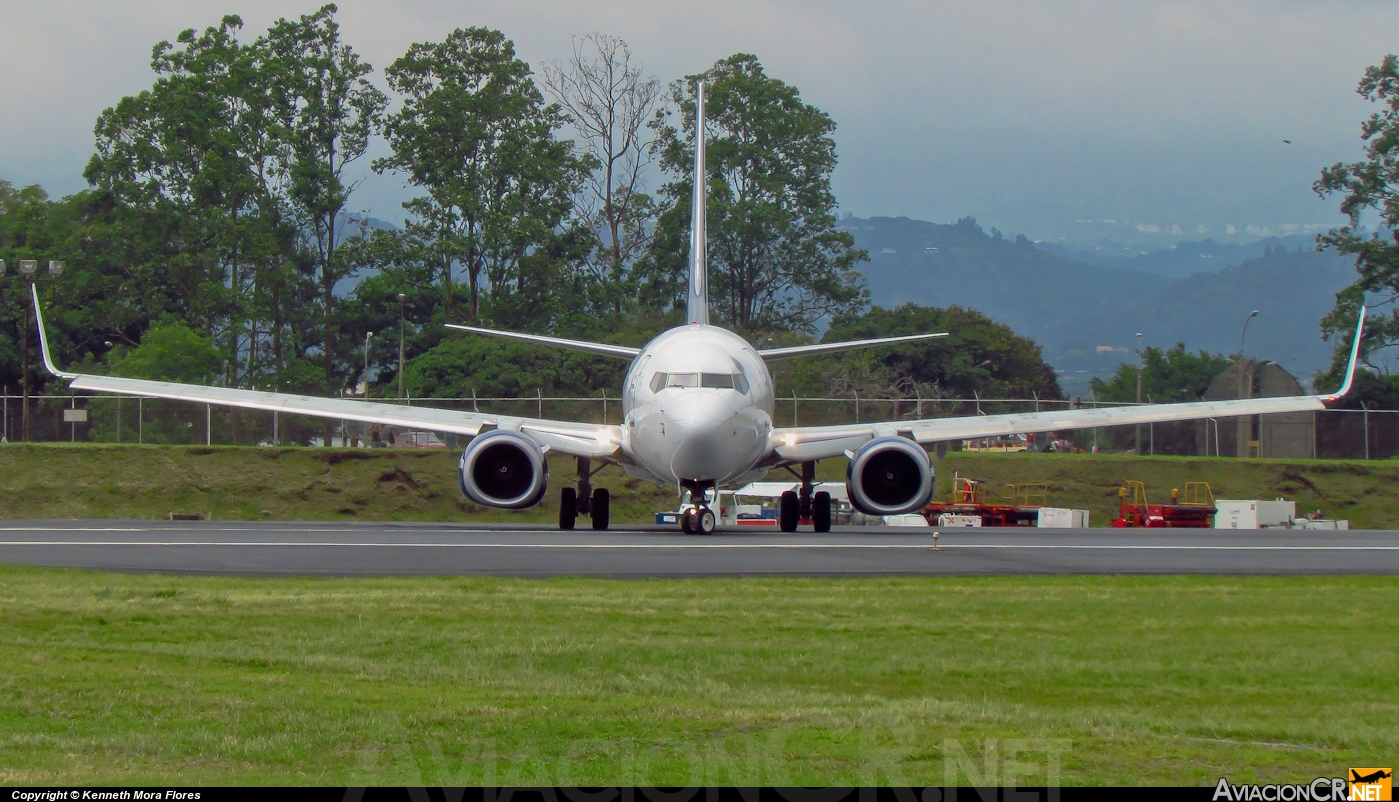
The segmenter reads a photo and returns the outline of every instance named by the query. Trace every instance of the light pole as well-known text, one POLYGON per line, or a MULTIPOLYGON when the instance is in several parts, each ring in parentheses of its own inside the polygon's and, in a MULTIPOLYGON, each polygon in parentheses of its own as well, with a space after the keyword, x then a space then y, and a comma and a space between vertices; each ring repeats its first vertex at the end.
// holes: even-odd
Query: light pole
POLYGON ((1243 326, 1241 335, 1240 356, 1241 360, 1243 356, 1245 347, 1245 339, 1248 325, 1251 320, 1259 314, 1259 310, 1253 310, 1247 317, 1243 326))
POLYGON ((400 293, 397 296, 399 302, 400 312, 400 334, 399 353, 398 376, 398 398, 402 399, 404 396, 404 326, 405 307, 407 298, 406 294, 400 293))
MULTIPOLYGON (((1252 310, 1246 318, 1242 328, 1240 346, 1237 360, 1238 374, 1238 398, 1243 399, 1251 397, 1251 366, 1244 357, 1246 332, 1250 321, 1259 314, 1259 310, 1252 310)), ((1252 417, 1239 417, 1236 421, 1236 457, 1249 457, 1248 446, 1252 431, 1252 417)))
POLYGON ((367 400, 369 388, 369 356, 370 340, 375 334, 371 331, 365 333, 364 350, 364 377, 363 379, 365 388, 364 395, 367 400))
MULTIPOLYGON (((1136 336, 1138 345, 1137 350, 1139 360, 1136 387, 1136 401, 1139 406, 1142 401, 1143 385, 1144 363, 1144 359, 1142 351, 1142 342, 1143 334, 1137 331, 1136 336)), ((1134 451, 1135 455, 1140 455, 1141 451, 1140 447, 1141 441, 1141 425, 1137 424, 1135 428, 1134 451)))
MULTIPOLYGON (((22 303, 24 310, 24 321, 22 341, 22 374, 23 394, 21 422, 21 440, 28 441, 30 437, 29 412, 30 384, 30 329, 31 325, 30 312, 31 298, 25 298, 22 303)), ((39 261, 31 259, 21 259, 18 264, 19 272, 31 287, 38 280, 35 276, 39 261)), ((65 262, 51 260, 48 264, 48 272, 54 279, 61 275, 65 266, 65 262)), ((0 276, 5 275, 5 263, 0 259, 0 276)))

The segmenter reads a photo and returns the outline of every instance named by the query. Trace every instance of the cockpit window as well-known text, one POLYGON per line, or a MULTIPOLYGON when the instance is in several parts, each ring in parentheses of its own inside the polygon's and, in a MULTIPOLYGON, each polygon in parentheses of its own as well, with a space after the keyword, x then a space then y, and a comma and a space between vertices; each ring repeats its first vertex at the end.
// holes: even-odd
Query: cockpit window
POLYGON ((665 388, 689 388, 700 387, 714 389, 733 389, 745 394, 749 391, 749 385, 742 373, 730 374, 704 373, 656 373, 650 383, 651 390, 656 393, 665 388))

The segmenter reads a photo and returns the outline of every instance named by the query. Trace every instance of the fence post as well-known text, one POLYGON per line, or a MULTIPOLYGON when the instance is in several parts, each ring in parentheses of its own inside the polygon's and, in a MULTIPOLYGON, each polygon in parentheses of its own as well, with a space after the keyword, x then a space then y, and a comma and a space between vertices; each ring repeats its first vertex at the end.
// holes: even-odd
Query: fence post
POLYGON ((921 389, 915 386, 916 398, 916 419, 922 420, 921 405, 921 389))
POLYGON ((143 444, 143 398, 138 398, 138 444, 143 444))
POLYGON ((206 403, 206 446, 211 445, 211 405, 206 403))
POLYGON ((273 432, 273 446, 280 446, 279 435, 279 415, 278 411, 274 410, 273 423, 274 423, 273 432))
POLYGON ((473 386, 472 390, 472 394, 473 412, 479 413, 479 408, 477 402, 477 391, 473 386))
POLYGON ((1364 448, 1364 458, 1369 461, 1370 458, 1369 412, 1367 403, 1362 400, 1363 418, 1364 448))
MULTIPOLYGON (((75 443, 76 437, 75 433, 76 431, 76 421, 70 421, 70 443, 75 443)), ((76 409, 76 397, 74 394, 71 398, 70 408, 76 409)))
POLYGON ((798 426, 798 401, 794 388, 792 392, 793 408, 793 425, 794 427, 798 426))
POLYGON ((604 388, 602 392, 603 394, 603 424, 606 425, 608 421, 608 398, 606 389, 604 388))
POLYGON ((537 388, 538 409, 538 413, 537 417, 543 419, 542 406, 542 388, 537 388))
POLYGON ((855 421, 856 423, 860 422, 860 408, 858 392, 857 390, 851 390, 854 396, 855 408, 855 421))
POLYGON ((116 428, 116 441, 119 445, 121 441, 121 402, 122 398, 118 395, 116 399, 117 403, 116 428))

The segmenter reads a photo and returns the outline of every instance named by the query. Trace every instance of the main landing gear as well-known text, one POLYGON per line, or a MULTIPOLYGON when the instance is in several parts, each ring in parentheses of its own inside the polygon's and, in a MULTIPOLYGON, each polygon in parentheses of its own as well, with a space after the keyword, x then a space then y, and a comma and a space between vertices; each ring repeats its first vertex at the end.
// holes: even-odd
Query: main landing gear
POLYGON ((565 487, 560 491, 559 526, 561 530, 573 530, 577 515, 590 515, 593 530, 606 530, 610 522, 610 492, 604 488, 591 488, 590 478, 603 468, 591 469, 591 460, 584 458, 578 458, 578 487, 565 487))
POLYGON ((795 475, 801 480, 800 491, 786 491, 781 495, 779 513, 779 526, 782 532, 796 532, 799 524, 809 522, 816 532, 829 532, 831 527, 831 498, 829 493, 824 491, 813 492, 815 483, 815 460, 801 463, 802 470, 799 475, 788 466, 787 470, 795 475))
POLYGON ((714 482, 684 481, 681 486, 690 492, 690 498, 694 500, 695 506, 685 510, 681 517, 681 527, 683 532, 687 534, 713 534, 717 525, 717 516, 708 503, 708 491, 716 486, 714 482))

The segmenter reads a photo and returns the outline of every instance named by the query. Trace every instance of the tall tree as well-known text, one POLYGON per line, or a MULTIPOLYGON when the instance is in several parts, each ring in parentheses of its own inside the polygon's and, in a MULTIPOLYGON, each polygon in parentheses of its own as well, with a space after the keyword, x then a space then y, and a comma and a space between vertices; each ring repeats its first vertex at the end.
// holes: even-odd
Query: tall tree
POLYGON ((542 75, 545 91, 560 106, 578 137, 578 146, 593 159, 593 168, 574 199, 574 211, 590 230, 597 243, 588 264, 600 289, 601 302, 611 308, 614 331, 623 327, 625 300, 633 297, 630 270, 651 240, 654 201, 645 190, 644 176, 654 161, 653 133, 647 126, 661 94, 659 80, 643 76, 624 40, 597 32, 573 41, 573 53, 567 63, 549 62, 542 75))
POLYGON ((861 314, 844 314, 834 318, 823 340, 833 342, 907 334, 950 332, 946 337, 899 346, 859 351, 837 357, 815 357, 791 361, 791 370, 778 362, 779 378, 793 383, 793 388, 805 394, 844 396, 856 391, 863 397, 969 398, 978 393, 987 397, 1056 399, 1063 397, 1053 368, 1042 359, 1042 346, 977 311, 956 306, 941 308, 907 303, 893 309, 873 307, 861 314))
POLYGON ((1357 280, 1336 295, 1336 306, 1321 322, 1323 336, 1342 334, 1327 381, 1333 386, 1338 385, 1353 338, 1352 332, 1360 307, 1371 297, 1370 307, 1391 306, 1388 314, 1371 316, 1366 324, 1362 353, 1366 358, 1377 350, 1399 345, 1399 309, 1393 306, 1399 299, 1399 58, 1391 53, 1379 65, 1368 68, 1357 89, 1359 95, 1382 107, 1363 122, 1361 137, 1365 144, 1365 161, 1335 164, 1323 170, 1313 189, 1322 197, 1343 194, 1340 210, 1350 218, 1350 224, 1317 236, 1318 249, 1335 248, 1339 253, 1356 256, 1357 280), (1363 215, 1375 212, 1381 230, 1366 236, 1361 229, 1363 215))
POLYGON ((1191 402, 1201 400, 1211 384, 1228 366, 1231 360, 1223 354, 1213 354, 1202 350, 1195 353, 1187 351, 1182 341, 1167 349, 1149 346, 1142 351, 1141 359, 1143 367, 1128 363, 1120 363, 1112 376, 1106 379, 1092 378, 1091 385, 1095 398, 1100 401, 1133 402, 1137 400, 1137 376, 1141 373, 1143 395, 1155 402, 1191 402))
MULTIPOLYGON (((418 43, 385 70, 390 85, 403 96, 403 106, 386 120, 385 133, 394 154, 375 162, 376 171, 399 170, 426 193, 404 204, 413 217, 407 231, 422 242, 432 242, 444 285, 450 293, 453 264, 461 264, 466 274, 469 292, 468 317, 478 320, 483 277, 489 284, 492 300, 498 303, 529 286, 530 263, 548 258, 548 247, 568 218, 571 196, 587 167, 554 132, 564 124, 557 108, 545 104, 526 63, 515 57, 513 44, 498 31, 482 28, 457 29, 440 43, 418 43)), ((535 314, 517 322, 536 328, 549 317, 535 314)))
POLYGON ((280 18, 263 40, 269 54, 265 69, 272 70, 277 132, 282 144, 281 156, 288 183, 288 193, 297 231, 304 235, 318 276, 321 297, 323 368, 327 385, 335 387, 336 328, 334 288, 339 281, 352 273, 354 267, 338 253, 347 219, 346 207, 359 182, 346 179, 346 169, 366 153, 371 135, 379 130, 388 98, 366 79, 373 67, 341 40, 339 27, 334 18, 337 6, 330 4, 295 21, 280 18))
POLYGON ((833 120, 824 112, 803 102, 796 88, 765 74, 755 55, 738 54, 716 63, 708 72, 671 85, 671 101, 681 118, 681 128, 673 126, 669 109, 654 119, 663 167, 674 179, 661 189, 665 208, 660 217, 649 264, 653 288, 680 298, 685 273, 694 147, 695 79, 706 80, 709 265, 712 314, 737 328, 752 332, 791 330, 814 333, 818 319, 855 311, 867 304, 867 294, 855 265, 868 257, 855 248, 852 235, 835 229, 835 203, 830 181, 836 162, 833 120))

